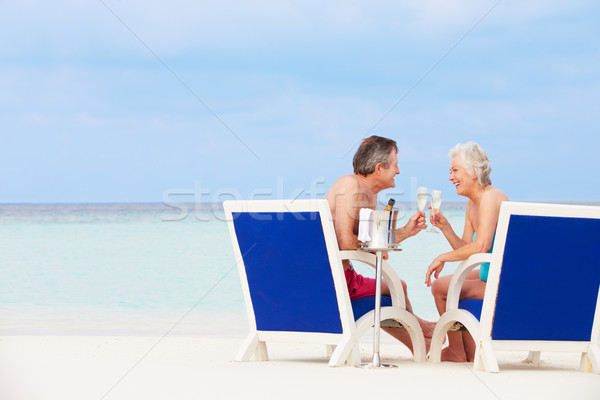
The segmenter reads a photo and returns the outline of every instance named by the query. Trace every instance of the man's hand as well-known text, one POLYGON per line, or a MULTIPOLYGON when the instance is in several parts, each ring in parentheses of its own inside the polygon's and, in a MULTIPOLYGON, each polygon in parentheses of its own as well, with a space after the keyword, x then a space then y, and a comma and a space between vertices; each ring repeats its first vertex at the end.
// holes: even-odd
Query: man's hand
POLYGON ((408 238, 417 234, 422 230, 426 228, 425 220, 425 213, 422 211, 418 211, 410 217, 407 223, 404 228, 408 234, 408 238))
POLYGON ((396 243, 399 243, 408 238, 417 234, 426 227, 425 222, 425 213, 422 211, 418 211, 410 217, 408 221, 405 226, 396 230, 396 243))

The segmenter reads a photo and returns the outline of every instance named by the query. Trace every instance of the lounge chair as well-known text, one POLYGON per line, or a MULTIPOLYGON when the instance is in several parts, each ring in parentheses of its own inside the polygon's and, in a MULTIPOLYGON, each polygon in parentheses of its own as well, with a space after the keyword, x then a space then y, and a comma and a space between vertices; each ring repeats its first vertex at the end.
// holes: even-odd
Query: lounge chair
MULTIPOLYGON (((267 200, 262 201, 225 201, 224 206, 242 285, 251 331, 236 357, 235 361, 247 361, 254 357, 259 360, 268 360, 267 342, 291 342, 324 344, 330 357, 329 366, 354 365, 360 364, 359 339, 374 323, 374 297, 350 301, 342 264, 343 259, 359 260, 369 265, 375 266, 375 255, 363 252, 339 250, 327 200, 267 200)), ((384 298, 381 314, 382 320, 394 320, 405 326, 411 337, 416 361, 425 361, 425 343, 421 329, 415 317, 405 310, 404 295, 400 281, 389 264, 385 261, 382 274, 391 290, 391 299, 384 298)))
POLYGON ((529 361, 538 362, 542 351, 582 352, 580 368, 600 373, 600 309, 599 305, 600 271, 600 207, 508 202, 504 202, 501 207, 493 252, 489 254, 475 254, 459 265, 451 281, 448 293, 446 311, 440 318, 434 331, 430 354, 430 361, 439 362, 443 338, 451 327, 464 327, 470 332, 476 343, 474 368, 494 372, 499 372, 494 350, 529 351, 529 361), (491 262, 484 300, 467 299, 459 302, 459 293, 467 274, 483 262, 491 262))

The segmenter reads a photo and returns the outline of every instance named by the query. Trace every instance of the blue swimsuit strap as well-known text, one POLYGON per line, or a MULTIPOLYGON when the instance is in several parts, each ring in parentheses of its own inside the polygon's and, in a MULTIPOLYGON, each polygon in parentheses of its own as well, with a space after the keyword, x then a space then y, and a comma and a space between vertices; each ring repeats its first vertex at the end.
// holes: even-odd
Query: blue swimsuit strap
MULTIPOLYGON (((480 268, 480 272, 479 276, 482 281, 487 282, 490 264, 489 263, 485 263, 481 264, 480 268)), ((492 243, 492 244, 488 253, 491 253, 493 249, 495 240, 495 232, 492 243)), ((473 236, 473 241, 475 240, 477 233, 475 232, 473 236)))

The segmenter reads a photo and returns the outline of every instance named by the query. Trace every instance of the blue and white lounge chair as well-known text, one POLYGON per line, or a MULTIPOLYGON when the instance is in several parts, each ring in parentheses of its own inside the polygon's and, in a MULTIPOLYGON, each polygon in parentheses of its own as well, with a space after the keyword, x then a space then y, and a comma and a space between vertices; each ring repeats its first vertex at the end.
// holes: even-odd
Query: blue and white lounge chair
MULTIPOLYGON (((259 360, 268 360, 266 342, 292 342, 325 344, 330 357, 329 366, 354 365, 360 363, 358 340, 374 323, 374 297, 360 299, 350 302, 341 259, 354 259, 375 266, 375 256, 365 252, 339 250, 327 200, 268 200, 263 201, 225 201, 224 206, 241 280, 251 331, 236 357, 236 361, 249 361, 253 355, 259 360)), ((394 319, 404 326, 412 337, 415 361, 425 361, 425 345, 422 331, 415 317, 405 310, 404 295, 400 281, 389 264, 384 262, 382 273, 391 290, 391 306, 382 307, 381 319, 394 319)))
POLYGON ((459 265, 451 281, 447 301, 447 309, 438 322, 433 335, 430 356, 430 361, 439 362, 443 336, 457 321, 470 332, 476 343, 474 368, 495 372, 499 370, 494 354, 495 350, 529 351, 529 360, 539 361, 541 351, 559 351, 582 352, 581 368, 600 373, 600 309, 599 305, 600 271, 600 207, 527 203, 505 202, 501 207, 493 252, 489 254, 475 254, 459 265), (459 292, 468 273, 483 262, 491 262, 484 300, 467 299, 459 302, 459 292))

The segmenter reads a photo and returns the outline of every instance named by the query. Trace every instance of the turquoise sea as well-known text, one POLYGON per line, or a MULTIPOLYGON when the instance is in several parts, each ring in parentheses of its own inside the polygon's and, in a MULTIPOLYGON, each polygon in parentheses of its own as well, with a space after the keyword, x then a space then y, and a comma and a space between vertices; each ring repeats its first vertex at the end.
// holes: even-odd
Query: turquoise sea
MULTIPOLYGON (((0 335, 25 334, 55 334, 59 335, 82 334, 239 334, 247 331, 247 318, 228 230, 222 210, 217 205, 195 210, 193 205, 177 208, 159 204, 88 204, 80 205, 0 205, 0 335)), ((425 270, 436 255, 450 249, 442 234, 423 232, 403 243, 403 251, 392 255, 390 261, 398 273, 409 284, 409 297, 417 314, 428 319, 438 319, 429 289, 423 284, 425 270)), ((464 211, 461 204, 445 211, 458 233, 462 232, 464 211)), ((358 266, 359 272, 372 275, 371 268, 358 266)), ((407 206, 400 206, 407 216, 414 211, 407 206)), ((446 272, 451 273, 456 265, 448 265, 446 272)))

